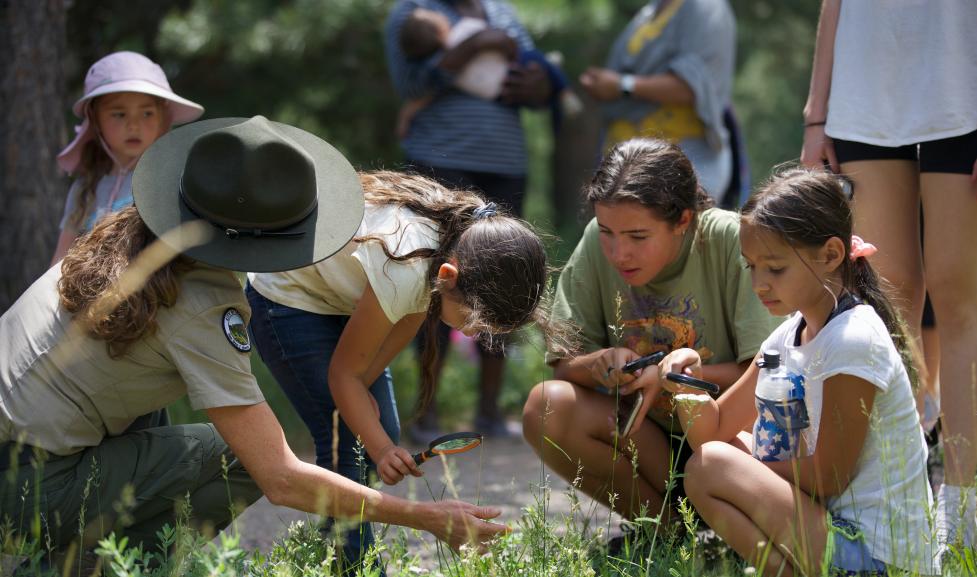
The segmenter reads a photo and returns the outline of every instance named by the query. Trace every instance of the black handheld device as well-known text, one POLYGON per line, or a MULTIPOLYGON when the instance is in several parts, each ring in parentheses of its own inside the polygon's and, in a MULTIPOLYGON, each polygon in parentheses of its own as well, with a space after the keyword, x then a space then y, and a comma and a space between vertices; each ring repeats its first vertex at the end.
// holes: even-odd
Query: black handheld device
MULTIPOLYGON (((617 418, 617 424, 618 434, 622 437, 626 437, 634 424, 639 410, 643 402, 643 392, 639 390, 634 394, 620 397, 617 418)), ((639 370, 658 363, 666 356, 666 352, 658 351, 626 363, 620 370, 624 373, 631 374, 639 370)))
POLYGON ((711 394, 715 395, 720 392, 719 386, 713 383, 683 374, 680 373, 668 372, 665 377, 669 380, 688 387, 698 389, 711 394))
POLYGON ((667 354, 663 351, 659 351, 654 353, 644 356, 629 362, 624 365, 621 370, 625 373, 633 373, 648 366, 659 363, 667 354))

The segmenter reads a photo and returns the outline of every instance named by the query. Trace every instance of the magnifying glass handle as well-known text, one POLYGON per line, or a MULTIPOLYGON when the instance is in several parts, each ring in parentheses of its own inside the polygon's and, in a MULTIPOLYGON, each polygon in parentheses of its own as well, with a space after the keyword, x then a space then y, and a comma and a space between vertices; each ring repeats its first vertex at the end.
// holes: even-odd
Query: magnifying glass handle
POLYGON ((419 466, 428 460, 433 454, 429 450, 417 453, 413 457, 415 464, 419 466))

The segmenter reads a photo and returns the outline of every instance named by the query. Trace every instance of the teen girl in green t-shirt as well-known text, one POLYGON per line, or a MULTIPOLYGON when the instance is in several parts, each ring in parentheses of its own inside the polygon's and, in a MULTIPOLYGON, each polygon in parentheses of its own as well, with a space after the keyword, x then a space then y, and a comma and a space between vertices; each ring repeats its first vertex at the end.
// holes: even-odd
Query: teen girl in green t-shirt
POLYGON ((657 386, 659 375, 654 365, 629 375, 621 371, 624 364, 645 354, 685 347, 696 349, 704 360, 703 377, 725 389, 743 373, 764 339, 780 322, 767 312, 751 290, 750 279, 740 258, 738 215, 711 207, 712 201, 699 186, 692 165, 677 146, 660 140, 632 139, 613 147, 584 191, 595 214, 560 277, 553 312, 556 319, 573 321, 581 329, 577 356, 565 356, 551 352, 546 360, 555 368, 555 379, 538 384, 530 394, 524 410, 524 436, 546 463, 568 481, 577 477, 579 463, 582 490, 628 517, 637 515, 644 504, 652 513, 663 507, 671 462, 679 473, 686 457, 668 433, 682 431, 672 420, 669 398, 646 396, 626 440, 617 438, 615 418, 621 398, 657 386), (631 463, 633 454, 638 456, 636 478, 631 463), (655 422, 642 424, 646 415, 655 422))

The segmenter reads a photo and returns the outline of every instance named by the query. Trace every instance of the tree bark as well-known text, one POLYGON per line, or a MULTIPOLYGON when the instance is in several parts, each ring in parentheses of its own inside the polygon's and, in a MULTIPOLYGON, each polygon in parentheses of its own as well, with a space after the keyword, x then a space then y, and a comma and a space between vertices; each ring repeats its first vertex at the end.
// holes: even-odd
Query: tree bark
POLYGON ((56 164, 56 156, 65 136, 65 107, 62 65, 65 49, 65 0, 0 0, 0 94, 0 248, 0 314, 8 309, 26 288, 47 269, 58 234, 58 219, 63 204, 65 185, 56 164))

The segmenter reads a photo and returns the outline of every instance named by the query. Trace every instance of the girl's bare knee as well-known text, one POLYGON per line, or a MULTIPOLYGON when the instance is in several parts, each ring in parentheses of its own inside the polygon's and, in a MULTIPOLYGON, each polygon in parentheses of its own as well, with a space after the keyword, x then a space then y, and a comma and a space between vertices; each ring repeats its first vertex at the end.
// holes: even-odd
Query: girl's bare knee
POLYGON ((565 416, 568 411, 568 401, 565 387, 570 385, 561 381, 545 381, 538 384, 530 391, 523 410, 523 434, 525 439, 532 444, 538 441, 543 433, 550 437, 560 436, 559 432, 564 429, 565 416))
POLYGON ((726 458, 730 450, 739 450, 724 442, 712 441, 704 444, 692 455, 685 465, 684 474, 684 488, 687 496, 693 504, 700 502, 709 494, 712 484, 723 478, 726 458))

